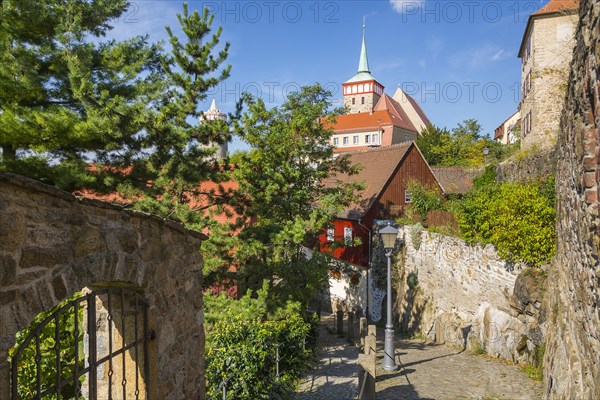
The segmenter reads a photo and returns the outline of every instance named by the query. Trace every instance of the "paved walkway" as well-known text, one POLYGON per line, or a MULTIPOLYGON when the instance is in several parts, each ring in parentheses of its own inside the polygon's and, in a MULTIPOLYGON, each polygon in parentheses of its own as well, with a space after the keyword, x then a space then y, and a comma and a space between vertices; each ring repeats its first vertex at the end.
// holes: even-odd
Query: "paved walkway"
MULTIPOLYGON (((428 343, 417 340, 397 340, 396 349, 401 366, 399 370, 389 373, 379 368, 377 382, 377 400, 450 400, 467 399, 490 400, 537 400, 541 398, 542 389, 540 384, 530 379, 516 366, 506 364, 499 360, 473 355, 468 352, 451 349, 445 346, 428 343)), ((355 398, 358 387, 357 347, 350 345, 348 341, 330 332, 334 322, 330 315, 322 320, 320 360, 318 367, 303 380, 296 396, 296 400, 347 400, 355 398)), ((383 354, 383 329, 378 329, 378 353, 383 354)))
POLYGON ((322 316, 320 332, 319 364, 316 369, 302 380, 296 396, 296 400, 350 400, 355 398, 358 386, 358 348, 350 344, 346 338, 339 338, 337 334, 333 333, 333 315, 322 316))
MULTIPOLYGON (((386 400, 448 400, 469 399, 492 400, 508 399, 515 400, 539 400, 543 394, 541 384, 532 380, 516 366, 483 356, 476 356, 464 351, 453 350, 443 345, 432 344, 417 340, 400 340, 395 344, 400 367, 397 371, 389 373, 381 369, 378 370, 377 387, 377 399, 386 400)), ((378 341, 378 349, 383 352, 383 343, 378 341)))

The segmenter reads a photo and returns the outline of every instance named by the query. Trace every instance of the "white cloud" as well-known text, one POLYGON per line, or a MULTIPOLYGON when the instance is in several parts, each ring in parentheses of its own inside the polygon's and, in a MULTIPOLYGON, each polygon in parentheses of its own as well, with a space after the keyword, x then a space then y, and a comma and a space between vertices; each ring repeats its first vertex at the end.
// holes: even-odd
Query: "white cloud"
POLYGON ((503 49, 502 49, 498 51, 491 57, 492 62, 493 61, 499 61, 504 59, 510 56, 512 54, 507 52, 503 49))
POLYGON ((425 0, 389 0, 390 4, 395 11, 401 14, 410 11, 414 11, 420 8, 425 2, 425 0))
POLYGON ((513 54, 490 44, 485 44, 477 47, 470 47, 462 50, 454 54, 449 57, 449 63, 452 68, 457 69, 467 68, 471 70, 475 70, 484 67, 489 63, 503 60, 512 56, 513 54))
POLYGON ((380 63, 373 68, 373 72, 381 72, 387 70, 395 70, 406 65, 406 61, 402 59, 392 59, 386 62, 380 63))

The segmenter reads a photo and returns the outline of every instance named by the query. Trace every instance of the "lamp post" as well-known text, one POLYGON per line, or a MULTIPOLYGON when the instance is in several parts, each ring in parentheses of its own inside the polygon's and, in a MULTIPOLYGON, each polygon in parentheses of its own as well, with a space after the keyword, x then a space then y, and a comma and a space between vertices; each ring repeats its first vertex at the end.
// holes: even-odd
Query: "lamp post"
POLYGON ((387 318, 385 332, 384 352, 383 369, 387 371, 392 371, 396 369, 395 359, 394 338, 394 331, 392 321, 392 290, 391 267, 391 256, 394 249, 397 236, 399 231, 388 223, 386 227, 379 229, 379 233, 381 237, 386 253, 387 261, 387 318))
POLYGON ((487 162, 487 157, 489 153, 489 149, 487 146, 483 148, 482 151, 484 159, 484 164, 488 163, 487 162))

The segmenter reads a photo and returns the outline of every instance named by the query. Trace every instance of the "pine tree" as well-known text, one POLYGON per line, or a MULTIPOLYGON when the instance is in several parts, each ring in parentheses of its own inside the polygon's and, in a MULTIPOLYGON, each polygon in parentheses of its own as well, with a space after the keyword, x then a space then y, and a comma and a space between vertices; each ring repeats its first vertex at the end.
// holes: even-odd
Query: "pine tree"
POLYGON ((148 124, 148 105, 155 101, 162 88, 159 46, 149 44, 147 38, 139 36, 125 41, 100 41, 110 28, 110 21, 120 16, 127 8, 126 0, 50 0, 42 2, 31 0, 3 0, 0 4, 0 144, 2 151, 1 169, 15 171, 67 189, 94 182, 95 178, 86 167, 90 161, 126 166, 139 148, 134 136, 148 124))
POLYGON ((213 55, 219 43, 222 30, 221 26, 210 36, 214 16, 205 9, 201 15, 197 10, 189 13, 187 4, 183 4, 183 14, 178 14, 178 19, 185 36, 185 43, 174 35, 171 28, 167 27, 171 51, 160 58, 166 87, 158 101, 157 112, 153 114, 141 141, 144 156, 133 161, 132 170, 127 173, 129 179, 119 188, 122 195, 136 200, 135 208, 183 222, 196 229, 203 229, 208 221, 202 216, 205 210, 223 204, 236 205, 235 192, 221 188, 206 190, 203 182, 221 183, 232 178, 229 165, 219 165, 213 158, 216 148, 208 146, 213 143, 220 144, 227 142, 231 136, 227 122, 221 121, 198 122, 203 114, 198 104, 207 97, 206 93, 229 76, 231 65, 221 67, 228 55, 229 42, 217 54, 213 55))
POLYGON ((16 172, 68 190, 89 189, 98 195, 117 192, 126 206, 184 223, 189 228, 213 232, 210 243, 205 244, 213 256, 212 265, 226 266, 230 259, 226 251, 231 248, 231 226, 218 224, 212 214, 232 211, 240 205, 235 191, 214 185, 232 178, 229 165, 218 165, 211 157, 215 150, 210 148, 209 143, 222 144, 230 139, 229 126, 223 121, 200 123, 199 103, 206 98, 206 93, 228 77, 231 66, 223 66, 228 54, 229 43, 218 49, 222 28, 212 29, 213 17, 207 10, 189 12, 186 3, 178 17, 185 38, 181 40, 167 27, 170 49, 166 52, 161 44, 150 44, 147 37, 138 36, 128 40, 102 40, 111 28, 110 23, 127 11, 127 0, 0 0, 0 147, 2 151, 0 170, 16 172))

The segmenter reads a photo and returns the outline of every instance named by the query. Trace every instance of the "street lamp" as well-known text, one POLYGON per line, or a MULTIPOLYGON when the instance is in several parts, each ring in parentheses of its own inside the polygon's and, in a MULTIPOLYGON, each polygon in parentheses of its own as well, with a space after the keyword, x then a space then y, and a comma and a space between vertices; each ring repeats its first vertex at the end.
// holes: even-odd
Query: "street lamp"
POLYGON ((383 369, 387 371, 392 371, 396 369, 394 343, 394 331, 392 321, 392 291, 391 268, 391 257, 399 231, 388 223, 386 227, 379 229, 379 233, 381 237, 386 253, 387 261, 387 318, 385 332, 384 352, 383 369))
POLYGON ((487 163, 487 157, 489 153, 489 149, 487 146, 483 148, 482 151, 484 158, 484 164, 487 163))

